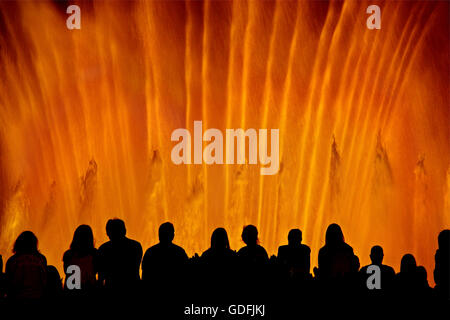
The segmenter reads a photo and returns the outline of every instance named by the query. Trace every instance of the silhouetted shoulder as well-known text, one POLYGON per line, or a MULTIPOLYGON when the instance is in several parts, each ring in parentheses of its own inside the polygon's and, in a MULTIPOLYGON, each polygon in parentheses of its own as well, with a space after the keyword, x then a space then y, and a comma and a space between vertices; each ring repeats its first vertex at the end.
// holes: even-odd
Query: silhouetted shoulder
POLYGON ((173 244, 174 248, 174 251, 179 252, 177 253, 181 256, 183 256, 187 259, 188 257, 184 249, 181 247, 175 244, 173 244))
POLYGON ((108 241, 104 243, 98 248, 99 253, 106 251, 111 249, 112 244, 111 241, 108 241))
POLYGON ((17 264, 25 262, 32 264, 34 263, 38 263, 44 266, 47 266, 47 261, 45 256, 40 253, 35 253, 31 254, 15 254, 8 259, 5 267, 5 271, 9 269, 17 264))
POLYGON ((254 246, 256 247, 252 247, 246 246, 242 248, 238 251, 237 255, 241 257, 246 257, 253 256, 256 258, 261 259, 268 260, 268 256, 267 252, 262 246, 258 245, 254 246))
POLYGON ((143 250, 141 244, 137 241, 132 239, 126 238, 126 239, 128 246, 133 247, 138 251, 142 252, 141 253, 141 255, 143 250))
POLYGON ((135 245, 137 247, 142 247, 140 243, 137 241, 132 239, 126 238, 128 242, 132 245, 135 245))
POLYGON ((96 248, 95 248, 83 253, 77 252, 71 249, 68 250, 64 252, 63 257, 63 261, 66 262, 71 261, 69 260, 80 258, 84 256, 90 255, 95 257, 97 255, 98 251, 96 248))
POLYGON ((145 252, 144 257, 150 256, 154 254, 156 254, 162 250, 160 242, 148 248, 145 252))
POLYGON ((171 244, 171 248, 175 254, 179 256, 181 259, 186 260, 188 259, 188 257, 184 249, 181 247, 173 243, 171 244))
POLYGON ((63 261, 66 261, 70 259, 72 255, 71 250, 68 250, 64 252, 63 257, 63 261))
POLYGON ((344 250, 345 250, 352 253, 352 255, 354 251, 353 249, 349 244, 345 243, 342 244, 344 250))
POLYGON ((15 298, 31 298, 31 299, 43 297, 45 293, 47 280, 47 263, 46 259, 42 254, 35 252, 36 253, 15 254, 8 259, 5 270, 9 288, 8 293, 9 296, 15 298))
POLYGON ((237 256, 242 257, 247 256, 249 253, 250 249, 246 246, 238 250, 237 255, 237 256))
POLYGON ((387 274, 391 274, 393 276, 395 275, 395 271, 394 270, 391 266, 385 265, 380 266, 382 267, 382 271, 386 273, 387 274))
MULTIPOLYGON (((382 273, 388 275, 394 276, 395 274, 395 272, 393 268, 389 266, 385 265, 380 265, 382 266, 379 266, 382 273)), ((367 274, 367 268, 372 265, 367 265, 362 267, 361 267, 359 271, 362 274, 367 274)))
POLYGON ((188 257, 184 249, 181 247, 173 243, 169 244, 170 245, 158 243, 147 249, 145 253, 144 258, 150 258, 154 256, 156 258, 160 258, 160 256, 164 256, 179 257, 186 260, 188 259, 188 257))
POLYGON ((234 251, 230 249, 225 249, 218 252, 217 251, 210 248, 209 248, 203 252, 201 256, 202 259, 206 259, 213 258, 220 255, 221 256, 231 258, 233 258, 237 256, 237 253, 234 251))
POLYGON ((338 252, 344 253, 348 255, 353 255, 354 253, 353 248, 349 245, 346 243, 343 242, 336 245, 326 245, 322 247, 319 251, 319 256, 322 255, 329 253, 330 251, 333 252, 337 251, 338 252))
POLYGON ((278 257, 282 256, 289 250, 289 246, 287 245, 281 245, 283 246, 279 246, 278 251, 277 257, 278 255, 278 257))

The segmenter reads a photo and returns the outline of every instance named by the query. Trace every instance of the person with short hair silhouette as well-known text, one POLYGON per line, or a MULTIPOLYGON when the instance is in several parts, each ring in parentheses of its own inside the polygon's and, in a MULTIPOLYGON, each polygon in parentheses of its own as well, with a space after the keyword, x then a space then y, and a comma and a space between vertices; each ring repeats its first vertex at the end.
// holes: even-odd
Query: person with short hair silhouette
POLYGON ((435 291, 438 297, 444 300, 450 300, 450 229, 446 229, 441 231, 438 237, 438 248, 435 254, 435 268, 433 274, 436 285, 435 287, 435 291))
MULTIPOLYGON (((71 265, 77 265, 80 269, 81 290, 68 290, 71 292, 77 294, 81 293, 85 294, 91 292, 95 289, 96 285, 97 264, 98 264, 97 250, 94 245, 94 239, 91 227, 87 225, 79 225, 76 229, 73 236, 73 239, 70 245, 70 249, 65 252, 63 256, 64 271, 67 272, 67 268, 71 265)), ((66 280, 71 274, 66 274, 66 280)), ((67 284, 65 284, 65 288, 67 288, 67 284)))
POLYGON ((370 264, 380 267, 380 285, 381 289, 373 290, 369 290, 367 286, 367 280, 373 273, 367 273, 367 269, 371 265, 363 266, 359 272, 362 283, 361 284, 363 289, 368 291, 372 295, 382 296, 387 294, 392 288, 395 276, 395 272, 393 268, 387 265, 382 264, 384 256, 384 253, 382 247, 378 245, 376 245, 371 248, 370 257, 372 263, 370 264))
POLYGON ((310 255, 311 249, 306 245, 301 243, 302 241, 302 234, 301 230, 297 229, 291 229, 288 234, 288 245, 284 245, 279 247, 277 256, 278 262, 282 265, 283 269, 287 272, 290 278, 304 280, 310 277, 310 255))
POLYGON ((160 242, 151 247, 145 252, 142 264, 142 277, 145 285, 148 286, 153 284, 161 289, 170 289, 171 285, 176 284, 183 278, 188 256, 183 248, 173 243, 175 232, 173 224, 169 222, 166 222, 160 225, 158 233, 160 242))
POLYGON ((316 276, 320 279, 325 281, 332 280, 341 279, 349 275, 350 273, 358 271, 358 266, 356 262, 360 260, 355 259, 353 248, 346 243, 345 242, 342 230, 338 224, 333 223, 328 226, 325 238, 325 245, 319 250, 318 261, 318 268, 315 269, 316 276))
POLYGON ((139 273, 139 269, 142 257, 142 248, 140 243, 126 237, 126 230, 124 221, 119 219, 109 219, 106 225, 106 232, 110 240, 99 247, 98 252, 98 268, 99 282, 104 285, 106 289, 111 289, 115 292, 120 293, 125 293, 133 291, 138 286, 140 278, 139 273))
POLYGON ((37 299, 42 298, 46 295, 47 277, 47 259, 38 250, 38 238, 30 231, 25 231, 20 234, 15 242, 13 250, 14 255, 7 260, 5 271, 6 271, 7 293, 8 297, 15 299, 37 299))

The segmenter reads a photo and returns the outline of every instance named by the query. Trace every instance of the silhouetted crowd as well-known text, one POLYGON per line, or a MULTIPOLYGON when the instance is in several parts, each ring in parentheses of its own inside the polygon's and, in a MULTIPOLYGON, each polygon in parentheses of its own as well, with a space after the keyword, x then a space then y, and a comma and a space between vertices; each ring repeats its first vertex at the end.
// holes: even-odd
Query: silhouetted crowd
POLYGON ((70 247, 63 255, 63 263, 66 274, 63 282, 56 268, 47 264, 46 258, 38 250, 38 238, 30 231, 25 231, 18 236, 13 249, 14 255, 9 258, 0 277, 0 302, 4 304, 13 301, 30 302, 41 301, 62 303, 66 302, 113 301, 117 299, 152 303, 159 307, 164 306, 169 308, 174 301, 186 303, 226 303, 234 301, 257 302, 271 304, 282 303, 284 312, 290 312, 301 304, 318 299, 354 299, 379 303, 399 300, 416 301, 448 301, 450 297, 449 279, 450 271, 450 229, 443 230, 438 237, 438 249, 435 254, 434 289, 429 286, 425 268, 417 265, 413 255, 405 254, 401 260, 400 272, 396 274, 393 268, 383 264, 383 249, 379 246, 373 246, 370 253, 371 265, 360 268, 360 263, 351 246, 346 243, 340 225, 330 224, 326 230, 325 243, 318 253, 318 267, 310 273, 310 248, 302 242, 302 231, 293 228, 288 235, 288 244, 279 247, 277 256, 269 257, 265 249, 259 244, 257 227, 250 225, 243 227, 242 238, 245 246, 236 252, 230 248, 227 232, 224 228, 216 228, 212 234, 210 248, 201 254, 189 258, 184 249, 173 243, 175 232, 174 227, 169 221, 159 226, 159 242, 148 249, 144 254, 140 243, 126 237, 125 223, 119 219, 110 219, 106 225, 106 233, 110 240, 96 249, 92 229, 87 225, 81 225, 75 230, 70 247), (379 270, 379 279, 375 279, 374 269, 379 270), (73 265, 79 272, 76 280, 73 265), (142 280, 139 274, 142 267, 142 280))

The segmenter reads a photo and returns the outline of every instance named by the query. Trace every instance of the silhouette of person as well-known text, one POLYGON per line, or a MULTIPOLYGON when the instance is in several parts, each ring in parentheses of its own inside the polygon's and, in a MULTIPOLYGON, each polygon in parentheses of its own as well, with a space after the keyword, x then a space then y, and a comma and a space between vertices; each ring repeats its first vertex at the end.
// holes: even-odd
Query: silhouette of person
POLYGON ((242 239, 246 245, 238 251, 237 255, 242 262, 247 265, 255 267, 263 265, 267 263, 269 259, 266 251, 263 247, 259 245, 258 234, 257 228, 253 225, 248 225, 243 228, 242 239))
POLYGON ((325 238, 325 245, 319 250, 318 261, 318 269, 315 269, 318 278, 322 280, 330 280, 341 279, 353 272, 357 271, 359 267, 359 259, 356 259, 352 247, 345 243, 343 233, 339 225, 333 223, 328 226, 325 238))
POLYGON ((291 229, 288 234, 288 245, 284 245, 279 247, 277 257, 279 262, 282 266, 284 270, 288 272, 289 277, 303 280, 308 278, 310 275, 310 255, 311 249, 306 245, 302 244, 302 234, 301 230, 297 229, 291 229))
POLYGON ((188 260, 188 257, 184 249, 172 242, 174 238, 175 232, 173 224, 169 222, 164 222, 159 228, 159 243, 151 247, 145 252, 142 264, 142 274, 143 280, 146 285, 152 284, 159 285, 167 285, 167 289, 172 284, 176 283, 181 280, 184 274, 184 269, 188 260))
POLYGON ((9 258, 6 264, 6 269, 7 293, 8 297, 15 299, 37 299, 45 297, 47 282, 47 262, 45 257, 38 250, 38 240, 34 234, 30 231, 23 231, 18 237, 15 242, 13 249, 14 255, 9 258))
POLYGON ((110 240, 99 247, 98 252, 98 270, 99 282, 104 285, 106 289, 111 289, 116 292, 120 292, 125 293, 130 292, 137 287, 140 279, 139 274, 139 269, 142 257, 142 248, 140 243, 126 237, 126 230, 124 221, 117 219, 110 219, 106 225, 106 232, 110 240))
POLYGON ((435 290, 437 294, 441 299, 450 300, 450 229, 446 229, 441 231, 438 237, 438 248, 435 254, 435 268, 433 274, 436 285, 435 290))
POLYGON ((216 288, 225 286, 227 287, 231 286, 232 280, 235 275, 236 269, 236 261, 237 257, 236 252, 230 249, 229 241, 227 233, 224 228, 218 228, 213 231, 211 238, 211 244, 210 248, 203 252, 200 258, 202 269, 202 274, 205 279, 206 277, 206 283, 216 288))
MULTIPOLYGON (((95 289, 96 285, 97 264, 98 264, 97 250, 94 245, 94 239, 91 227, 87 225, 81 225, 74 231, 73 239, 70 245, 70 249, 65 252, 63 256, 64 271, 67 272, 67 268, 71 265, 77 265, 80 269, 81 292, 85 293, 90 292, 95 289)), ((66 275, 66 280, 72 274, 72 273, 66 275)), ((80 290, 69 290, 72 292, 77 292, 80 290)), ((67 289, 67 284, 65 284, 65 288, 67 289)))
MULTIPOLYGON (((380 283, 381 289, 377 290, 369 290, 372 293, 379 295, 385 294, 388 290, 392 289, 393 283, 395 276, 395 272, 393 268, 387 265, 382 264, 384 256, 383 250, 381 246, 376 245, 371 248, 370 257, 372 264, 370 265, 377 265, 380 269, 380 283)), ((367 284, 367 279, 373 274, 371 273, 367 274, 367 270, 370 264, 361 268, 360 273, 361 278, 362 282, 362 287, 368 290, 367 284)))
POLYGON ((205 251, 201 256, 202 262, 208 265, 212 268, 226 269, 229 265, 234 263, 236 258, 236 252, 230 249, 228 237, 226 230, 223 228, 218 228, 213 231, 211 238, 211 244, 210 248, 205 251))

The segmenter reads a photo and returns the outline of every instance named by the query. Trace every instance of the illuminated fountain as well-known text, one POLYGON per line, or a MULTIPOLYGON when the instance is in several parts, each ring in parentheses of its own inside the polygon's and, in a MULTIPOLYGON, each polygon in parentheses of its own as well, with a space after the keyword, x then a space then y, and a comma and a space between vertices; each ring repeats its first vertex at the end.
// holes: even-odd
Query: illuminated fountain
POLYGON ((272 253, 285 241, 290 227, 302 228, 305 243, 311 246, 314 266, 328 223, 337 222, 364 265, 372 245, 379 244, 385 248, 385 261, 398 269, 402 254, 410 252, 427 268, 430 282, 439 230, 450 226, 450 124, 448 72, 448 2, 382 2, 382 30, 367 30, 365 9, 370 4, 363 1, 327 2, 252 1, 216 2, 81 2, 82 30, 67 30, 65 7, 48 2, 23 1, 0 3, 0 202, 0 251, 7 259, 17 234, 26 229, 34 230, 40 241, 40 248, 51 263, 61 268, 62 253, 68 248, 75 227, 83 222, 92 225, 98 245, 106 240, 105 225, 108 218, 119 217, 126 221, 129 236, 142 242, 145 248, 157 241, 157 226, 168 219, 176 225, 176 241, 191 254, 207 249, 212 229, 222 225, 228 230, 233 250, 243 245, 239 238, 243 225, 251 223, 259 227, 261 243, 272 253), (256 165, 174 165, 171 161, 171 132, 177 128, 192 128, 194 120, 201 120, 206 128, 280 128, 280 173, 262 177, 256 165))

